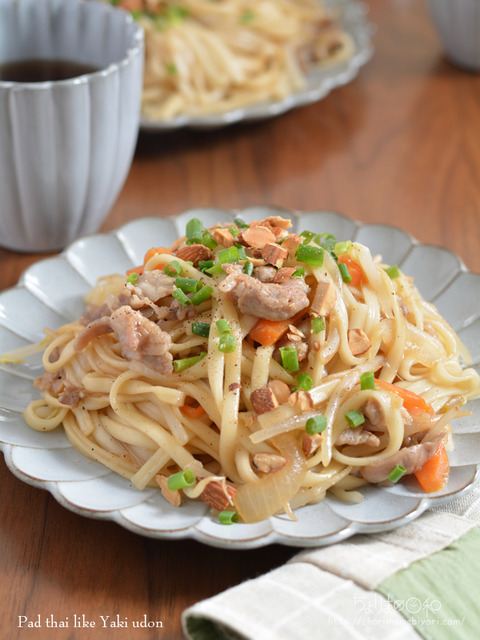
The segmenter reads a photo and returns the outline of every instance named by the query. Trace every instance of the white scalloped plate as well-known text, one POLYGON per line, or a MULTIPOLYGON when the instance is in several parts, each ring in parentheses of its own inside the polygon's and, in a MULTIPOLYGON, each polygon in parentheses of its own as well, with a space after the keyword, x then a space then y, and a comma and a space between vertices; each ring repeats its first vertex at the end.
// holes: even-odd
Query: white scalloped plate
MULTIPOLYGON (((202 502, 189 501, 179 509, 170 506, 156 490, 137 491, 129 482, 96 463, 89 462, 72 448, 62 431, 40 434, 28 428, 22 418, 22 410, 37 393, 31 382, 41 371, 40 357, 36 356, 29 364, 0 366, 0 444, 7 464, 14 474, 24 481, 51 492, 63 506, 85 516, 109 519, 139 534, 157 538, 191 538, 217 547, 234 548, 252 548, 274 543, 305 547, 331 544, 355 534, 389 530, 411 521, 428 508, 449 501, 472 488, 480 476, 480 399, 471 402, 472 416, 455 421, 455 450, 450 454, 451 472, 447 487, 437 494, 426 496, 413 481, 402 482, 391 488, 368 487, 365 491, 365 499, 360 505, 348 505, 328 496, 322 503, 297 510, 297 522, 280 515, 257 524, 220 525, 202 502)), ((300 214, 269 207, 252 207, 237 213, 211 208, 189 210, 174 218, 148 218, 136 220, 111 233, 89 236, 76 241, 57 257, 41 260, 24 272, 17 286, 0 293, 0 352, 41 339, 46 326, 54 328, 80 315, 83 309, 83 297, 99 276, 124 270, 142 261, 145 250, 156 243, 168 244, 184 231, 185 222, 196 215, 209 226, 239 214, 247 221, 277 214, 293 218, 294 228, 333 233, 338 239, 354 239, 370 247, 373 254, 381 253, 390 264, 399 264, 405 272, 414 276, 423 296, 434 302, 455 328, 470 350, 474 364, 478 369, 480 361, 480 275, 470 273, 459 259, 444 249, 420 243, 396 227, 374 224, 361 224, 336 213, 321 211, 300 214)))
POLYGON ((142 116, 141 121, 141 129, 145 131, 169 131, 187 127, 199 129, 213 129, 240 122, 252 122, 274 117, 295 108, 316 102, 326 97, 333 89, 351 82, 357 75, 361 67, 371 58, 373 51, 371 40, 373 28, 367 20, 368 7, 365 3, 361 3, 350 0, 327 0, 323 2, 340 13, 339 24, 353 39, 355 46, 354 54, 345 61, 330 67, 318 68, 308 73, 305 86, 282 100, 263 102, 223 113, 200 116, 180 115, 170 120, 155 120, 142 116))

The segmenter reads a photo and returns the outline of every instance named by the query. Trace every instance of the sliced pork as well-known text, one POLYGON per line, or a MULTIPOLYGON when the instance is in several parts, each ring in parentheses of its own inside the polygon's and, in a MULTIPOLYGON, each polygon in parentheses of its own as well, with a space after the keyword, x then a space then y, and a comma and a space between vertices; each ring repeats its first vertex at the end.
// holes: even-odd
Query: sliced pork
POLYGON ((283 320, 291 317, 309 305, 308 293, 310 289, 302 277, 293 278, 281 284, 271 283, 265 283, 236 269, 229 269, 224 265, 228 275, 219 285, 219 290, 223 293, 228 293, 234 301, 238 304, 239 310, 243 313, 271 320, 283 320))
POLYGON ((114 332, 120 343, 123 357, 130 361, 137 361, 162 374, 171 373, 173 369, 172 364, 172 356, 169 350, 171 346, 171 338, 169 334, 161 330, 159 326, 131 307, 124 305, 107 316, 95 320, 84 328, 75 340, 75 349, 80 352, 93 340, 102 334, 114 332))

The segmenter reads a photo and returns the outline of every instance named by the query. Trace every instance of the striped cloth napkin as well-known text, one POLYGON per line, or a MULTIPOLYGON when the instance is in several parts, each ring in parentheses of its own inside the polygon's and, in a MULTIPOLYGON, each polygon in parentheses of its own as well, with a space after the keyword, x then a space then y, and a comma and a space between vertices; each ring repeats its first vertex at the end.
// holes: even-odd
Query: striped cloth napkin
POLYGON ((286 564, 260 577, 243 583, 185 610, 182 617, 183 631, 189 640, 377 640, 477 640, 480 636, 480 485, 474 490, 446 505, 430 510, 411 523, 390 532, 355 536, 345 541, 331 546, 301 551, 286 564))

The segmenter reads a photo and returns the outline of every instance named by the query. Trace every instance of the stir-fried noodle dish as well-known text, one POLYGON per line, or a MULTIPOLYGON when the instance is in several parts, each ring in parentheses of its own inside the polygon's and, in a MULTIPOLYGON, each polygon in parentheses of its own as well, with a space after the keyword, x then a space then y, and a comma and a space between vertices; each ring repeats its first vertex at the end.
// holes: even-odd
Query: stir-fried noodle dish
POLYGON ((264 101, 282 99, 305 86, 307 74, 313 69, 322 66, 336 64, 350 57, 354 50, 353 40, 339 25, 337 17, 317 0, 182 0, 174 3, 163 0, 110 0, 111 3, 129 10, 144 29, 146 50, 142 107, 143 115, 153 120, 167 120, 179 115, 197 116, 225 112, 264 101))
MULTIPOLYGON (((256 522, 284 511, 294 518, 295 508, 321 501, 328 491, 339 500, 361 502, 364 484, 392 485, 408 474, 428 493, 444 488, 449 470, 447 453, 452 444, 450 421, 466 414, 464 403, 480 392, 480 379, 456 333, 397 266, 388 266, 358 242, 339 241, 327 233, 291 232, 291 221, 275 215, 247 224, 240 219, 206 229, 196 217, 187 223, 185 235, 171 246, 148 249, 143 264, 122 275, 107 275, 88 295, 86 312, 77 320, 55 330, 48 330, 41 346, 45 371, 34 383, 43 396, 31 402, 23 415, 30 428, 48 432, 62 425, 71 443, 78 451, 129 479, 137 488, 156 487, 173 506, 189 499, 202 499, 223 522, 256 522)), ((24 356, 18 351, 4 356, 3 362, 24 356)))

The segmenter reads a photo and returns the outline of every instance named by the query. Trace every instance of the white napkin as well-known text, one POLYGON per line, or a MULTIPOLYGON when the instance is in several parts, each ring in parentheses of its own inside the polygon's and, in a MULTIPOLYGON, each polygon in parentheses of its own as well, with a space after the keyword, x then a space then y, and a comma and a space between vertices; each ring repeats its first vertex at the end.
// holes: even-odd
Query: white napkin
POLYGON ((385 579, 415 562, 445 548, 480 523, 480 485, 469 493, 443 506, 430 510, 411 523, 387 533, 357 535, 344 542, 325 547, 304 550, 293 557, 289 563, 258 578, 243 583, 211 598, 195 604, 183 613, 182 622, 185 635, 190 640, 312 640, 323 638, 333 640, 420 640, 417 632, 395 607, 373 589, 385 579))

